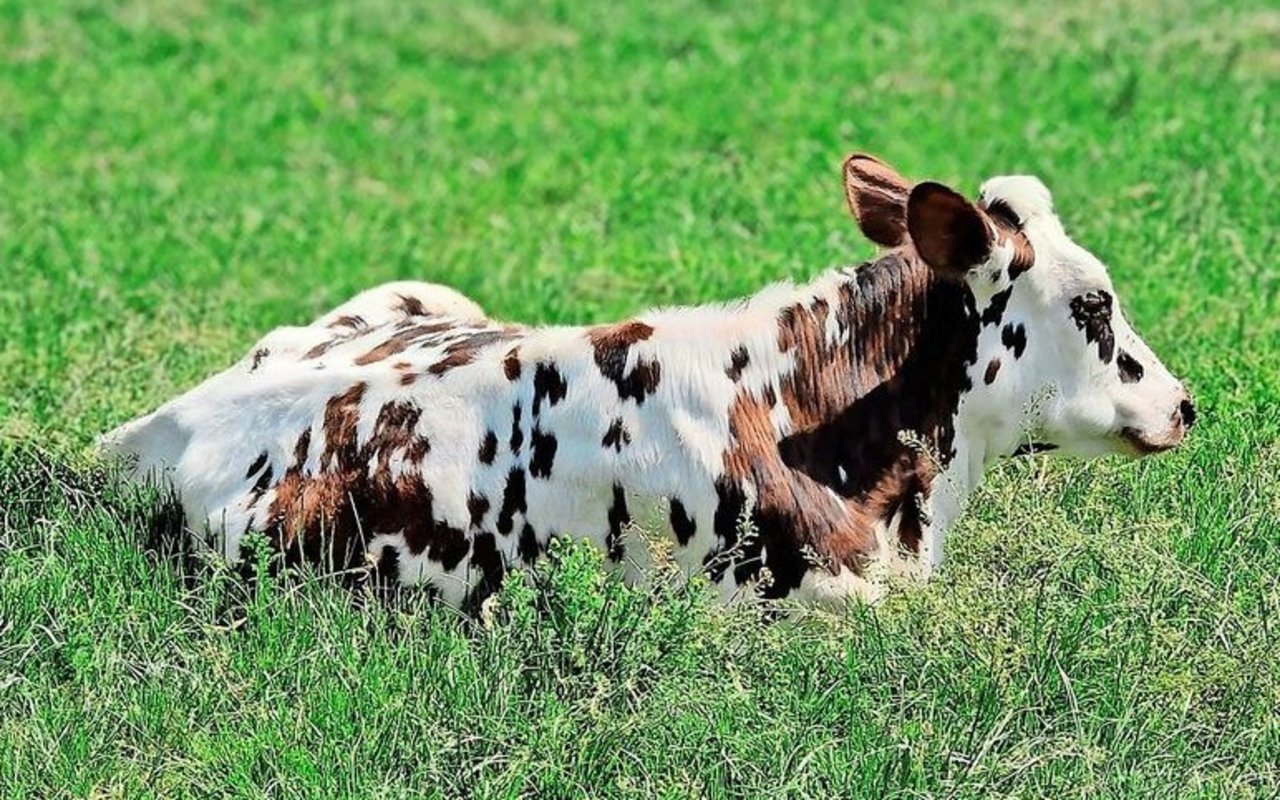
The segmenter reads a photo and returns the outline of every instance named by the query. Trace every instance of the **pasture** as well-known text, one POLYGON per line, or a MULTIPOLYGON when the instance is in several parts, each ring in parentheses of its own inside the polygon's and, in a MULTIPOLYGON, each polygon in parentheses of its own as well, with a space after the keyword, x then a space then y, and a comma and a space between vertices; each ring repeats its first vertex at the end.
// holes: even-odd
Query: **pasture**
POLYGON ((672 2, 642 4, 333 2, 0 0, 0 797, 1276 797, 1280 792, 1280 281, 1276 263, 1280 159, 1280 12, 1265 0, 889 4, 672 2), (941 179, 971 194, 991 174, 1039 174, 1074 238, 1107 262, 1129 320, 1195 394, 1201 421, 1182 450, 1143 462, 1028 459, 999 462, 948 541, 949 563, 936 581, 876 606, 770 622, 751 609, 718 609, 703 586, 635 592, 607 578, 593 553, 564 546, 535 579, 509 581, 495 608, 472 620, 412 594, 383 601, 314 576, 248 580, 219 563, 147 549, 148 525, 162 499, 116 487, 87 454, 92 438, 225 368, 270 327, 303 322, 375 283, 408 277, 453 284, 498 318, 549 324, 617 320, 649 306, 721 301, 868 257, 873 251, 846 214, 839 165, 850 150, 875 152, 912 177, 941 179))

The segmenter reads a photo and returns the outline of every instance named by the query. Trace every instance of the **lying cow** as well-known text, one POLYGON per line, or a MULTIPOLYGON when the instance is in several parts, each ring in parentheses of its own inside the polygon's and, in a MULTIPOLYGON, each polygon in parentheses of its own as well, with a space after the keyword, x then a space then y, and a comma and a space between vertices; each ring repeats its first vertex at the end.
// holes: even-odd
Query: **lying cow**
POLYGON ((1179 445, 1196 416, 1189 395, 1123 319, 1104 265, 1065 235, 1043 183, 1029 176, 988 180, 975 204, 938 182, 911 184, 875 158, 856 154, 843 165, 848 203, 864 234, 888 251, 870 263, 826 273, 807 286, 776 285, 731 304, 653 311, 614 325, 533 328, 493 322, 477 305, 445 286, 398 282, 367 291, 308 326, 275 329, 230 369, 103 438, 107 451, 127 458, 135 477, 157 476, 178 490, 189 527, 207 532, 228 559, 236 560, 244 533, 261 530, 289 560, 352 567, 368 564, 402 584, 429 584, 449 603, 475 601, 494 589, 509 568, 536 560, 554 536, 588 537, 615 563, 644 563, 632 515, 644 512, 675 538, 674 557, 688 573, 704 572, 729 598, 746 586, 765 596, 828 601, 854 596, 875 599, 893 574, 926 578, 942 559, 944 534, 995 457, 1045 450, 1081 455, 1156 453, 1179 445))

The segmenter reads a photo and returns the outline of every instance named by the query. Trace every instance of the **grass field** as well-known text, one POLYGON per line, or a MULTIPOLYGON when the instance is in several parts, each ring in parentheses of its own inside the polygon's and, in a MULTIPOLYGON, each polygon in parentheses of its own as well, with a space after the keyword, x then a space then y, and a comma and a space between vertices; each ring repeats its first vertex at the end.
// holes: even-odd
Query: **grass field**
POLYGON ((663 2, 648 4, 339 2, 0 0, 0 797, 513 797, 1278 797, 1280 786, 1280 272, 1276 269, 1280 122, 1280 13, 1271 2, 1093 2, 808 4, 663 2), (992 173, 1039 173, 1076 238, 1107 261, 1131 320, 1196 394, 1203 419, 1185 450, 1144 463, 1023 461, 999 465, 950 540, 951 561, 938 581, 872 609, 767 623, 746 610, 718 611, 699 587, 642 595, 605 580, 589 553, 565 548, 535 583, 510 581, 495 616, 471 621, 412 597, 370 603, 323 579, 247 582, 214 563, 186 564, 142 546, 155 498, 114 489, 84 457, 91 436, 152 407, 233 361, 270 326, 305 321, 368 285, 409 276, 455 284, 496 316, 543 323, 616 319, 650 305, 721 300, 871 254, 844 212, 838 163, 853 148, 877 152, 911 176, 940 178, 970 191, 992 173))

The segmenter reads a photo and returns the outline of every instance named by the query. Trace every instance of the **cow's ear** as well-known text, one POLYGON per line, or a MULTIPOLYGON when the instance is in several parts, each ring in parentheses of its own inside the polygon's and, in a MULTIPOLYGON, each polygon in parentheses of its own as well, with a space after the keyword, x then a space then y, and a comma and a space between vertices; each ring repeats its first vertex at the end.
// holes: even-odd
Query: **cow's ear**
POLYGON ((905 241, 907 233, 907 199, 911 188, 909 183, 893 169, 880 160, 865 154, 853 154, 844 161, 843 171, 846 196, 851 211, 863 233, 874 242, 885 247, 896 247, 905 241))
POLYGON ((907 201, 907 231, 919 255, 932 268, 949 277, 961 277, 970 270, 989 260, 994 242, 994 233, 980 208, 950 188, 935 182, 922 182, 913 188, 907 201))

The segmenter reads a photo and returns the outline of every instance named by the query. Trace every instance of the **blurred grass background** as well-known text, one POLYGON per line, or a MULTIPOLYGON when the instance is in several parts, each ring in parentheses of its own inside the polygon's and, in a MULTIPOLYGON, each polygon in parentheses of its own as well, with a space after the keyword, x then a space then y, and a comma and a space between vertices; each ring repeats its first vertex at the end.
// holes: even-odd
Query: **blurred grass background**
POLYGON ((1280 272, 1276 270, 1280 12, 1269 2, 788 3, 660 2, 640 5, 534 2, 439 3, 0 0, 0 556, 0 794, 7 796, 768 796, 1273 797, 1280 793, 1280 414, 1280 272), (226 366, 271 326, 305 321, 362 289, 398 277, 451 283, 501 319, 579 323, 625 316, 647 306, 721 300, 870 255, 844 209, 838 163, 853 149, 877 153, 912 177, 941 179, 969 192, 991 174, 1031 172, 1044 178, 1072 235, 1108 263, 1131 321, 1196 394, 1203 421, 1185 450, 1150 462, 1000 464, 952 540, 943 578, 870 611, 763 625, 748 612, 712 610, 697 589, 641 595, 603 581, 588 554, 566 549, 534 587, 513 584, 493 625, 475 624, 410 598, 397 607, 361 606, 326 581, 244 584, 213 564, 189 574, 138 545, 150 498, 119 492, 79 462, 87 441, 226 366))

